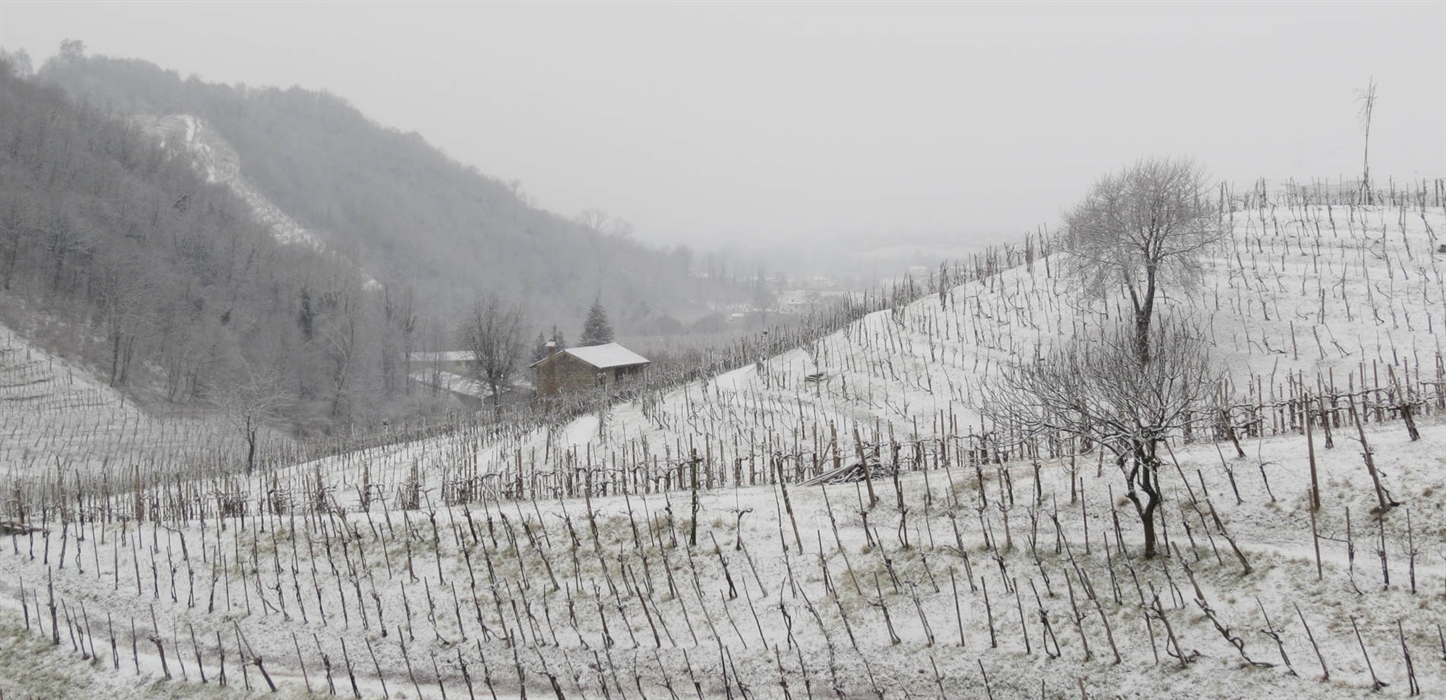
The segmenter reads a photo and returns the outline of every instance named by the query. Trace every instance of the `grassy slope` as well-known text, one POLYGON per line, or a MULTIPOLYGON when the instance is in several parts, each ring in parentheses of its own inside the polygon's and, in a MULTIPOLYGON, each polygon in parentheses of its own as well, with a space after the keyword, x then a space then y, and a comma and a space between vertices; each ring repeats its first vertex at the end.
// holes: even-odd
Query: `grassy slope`
POLYGON ((214 682, 206 684, 167 681, 150 676, 140 677, 116 673, 107 663, 83 657, 75 651, 51 646, 48 640, 26 631, 22 618, 16 611, 0 610, 0 695, 13 700, 38 700, 44 698, 108 698, 112 700, 127 700, 143 698, 185 700, 237 700, 260 697, 301 698, 320 696, 307 695, 301 685, 285 686, 279 696, 255 690, 247 692, 241 683, 223 688, 214 682))

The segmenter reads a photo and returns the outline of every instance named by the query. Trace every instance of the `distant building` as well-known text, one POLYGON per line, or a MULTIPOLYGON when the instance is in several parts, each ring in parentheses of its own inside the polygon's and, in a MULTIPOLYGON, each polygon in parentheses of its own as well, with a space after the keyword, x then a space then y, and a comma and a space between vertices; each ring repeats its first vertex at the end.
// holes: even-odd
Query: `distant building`
POLYGON ((601 386, 609 386, 641 373, 651 361, 615 343, 558 350, 553 343, 548 343, 548 356, 530 365, 536 374, 536 392, 539 397, 552 397, 562 392, 575 391, 601 386))
POLYGON ((470 351, 445 351, 441 352, 412 352, 407 355, 409 371, 430 370, 434 371, 449 372, 465 376, 472 374, 476 366, 475 354, 470 351))
MULTIPOLYGON (((434 395, 449 394, 474 410, 492 404, 493 395, 489 386, 475 377, 477 364, 474 353, 470 351, 443 351, 439 352, 414 352, 407 355, 408 377, 413 381, 428 388, 434 395)), ((499 387, 500 403, 507 404, 522 400, 530 388, 524 380, 499 387)))
POLYGON ((410 379, 430 389, 434 395, 439 395, 443 392, 450 394, 472 410, 477 410, 490 403, 492 394, 488 386, 470 377, 447 371, 430 369, 410 372, 410 379))

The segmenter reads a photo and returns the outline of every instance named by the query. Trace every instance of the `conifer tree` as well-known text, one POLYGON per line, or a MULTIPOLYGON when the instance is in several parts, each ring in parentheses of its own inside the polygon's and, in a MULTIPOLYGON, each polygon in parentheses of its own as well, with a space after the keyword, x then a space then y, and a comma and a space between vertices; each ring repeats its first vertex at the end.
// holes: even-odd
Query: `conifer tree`
POLYGON ((595 300, 587 315, 581 337, 579 342, 580 346, 588 346, 599 345, 613 342, 614 332, 599 298, 595 300))
POLYGON ((532 358, 533 363, 548 357, 548 344, 552 343, 556 351, 560 351, 568 347, 565 337, 557 326, 552 325, 550 332, 539 331, 534 343, 532 358))

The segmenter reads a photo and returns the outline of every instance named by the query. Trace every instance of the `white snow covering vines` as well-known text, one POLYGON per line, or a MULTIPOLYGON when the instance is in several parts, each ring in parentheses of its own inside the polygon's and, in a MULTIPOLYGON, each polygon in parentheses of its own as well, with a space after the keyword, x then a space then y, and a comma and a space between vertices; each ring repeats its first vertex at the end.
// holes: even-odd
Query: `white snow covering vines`
MULTIPOLYGON (((1138 520, 1120 495, 1122 481, 1098 454, 994 464, 965 449, 969 432, 985 432, 972 408, 981 378, 997 367, 1114 318, 1115 310, 1080 307, 1050 258, 879 313, 810 345, 668 393, 585 415, 565 425, 497 438, 480 431, 350 453, 250 477, 210 475, 138 494, 77 479, 54 486, 61 502, 84 506, 28 516, 0 537, 0 599, 13 601, 4 619, 50 639, 52 585, 63 653, 84 658, 69 633, 98 642, 99 666, 110 669, 108 615, 120 641, 119 677, 143 683, 157 676, 157 639, 176 675, 213 673, 224 650, 234 683, 239 657, 259 658, 285 691, 326 688, 326 658, 339 692, 350 692, 342 644, 366 696, 461 697, 465 671, 479 692, 550 694, 554 684, 567 697, 751 696, 1144 698, 1363 697, 1373 690, 1405 697, 1414 678, 1425 696, 1446 691, 1446 457, 1446 427, 1435 404, 1423 407, 1420 442, 1411 442, 1401 422, 1371 420, 1364 433, 1381 480, 1399 506, 1380 514, 1354 426, 1338 412, 1330 449, 1314 434, 1322 506, 1312 517, 1306 439, 1292 422, 1242 429, 1242 458, 1231 444, 1177 441, 1163 475, 1166 558, 1141 560, 1138 520), (887 465, 895 441, 906 471, 896 480, 879 473, 871 485, 781 486, 856 454, 854 429, 887 465), (695 520, 688 485, 695 452, 705 472, 695 520), (131 620, 139 633, 139 676, 129 650, 131 620), (189 514, 156 522, 153 511, 189 514)), ((1170 302, 1195 314, 1230 368, 1235 394, 1284 392, 1292 378, 1307 388, 1396 375, 1405 385, 1429 388, 1440 378, 1436 324, 1444 320, 1440 208, 1280 206, 1236 211, 1203 289, 1170 302)))

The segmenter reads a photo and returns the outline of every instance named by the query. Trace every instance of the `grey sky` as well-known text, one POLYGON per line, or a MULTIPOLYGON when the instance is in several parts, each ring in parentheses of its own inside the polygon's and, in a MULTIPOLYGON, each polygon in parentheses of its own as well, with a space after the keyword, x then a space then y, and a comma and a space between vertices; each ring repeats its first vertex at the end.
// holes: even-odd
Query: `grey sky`
POLYGON ((38 65, 65 38, 82 39, 89 53, 139 58, 209 81, 329 89, 385 125, 419 133, 454 157, 502 179, 518 179, 539 205, 566 214, 595 207, 632 221, 647 241, 706 242, 876 231, 965 232, 997 239, 1052 221, 1100 175, 1148 154, 1192 155, 1218 176, 1245 186, 1256 177, 1336 177, 1360 172, 1362 139, 1354 94, 1374 75, 1380 85, 1371 145, 1373 175, 1446 176, 1446 3, 889 4, 304 3, 0 2, 0 47, 28 50, 38 65))

